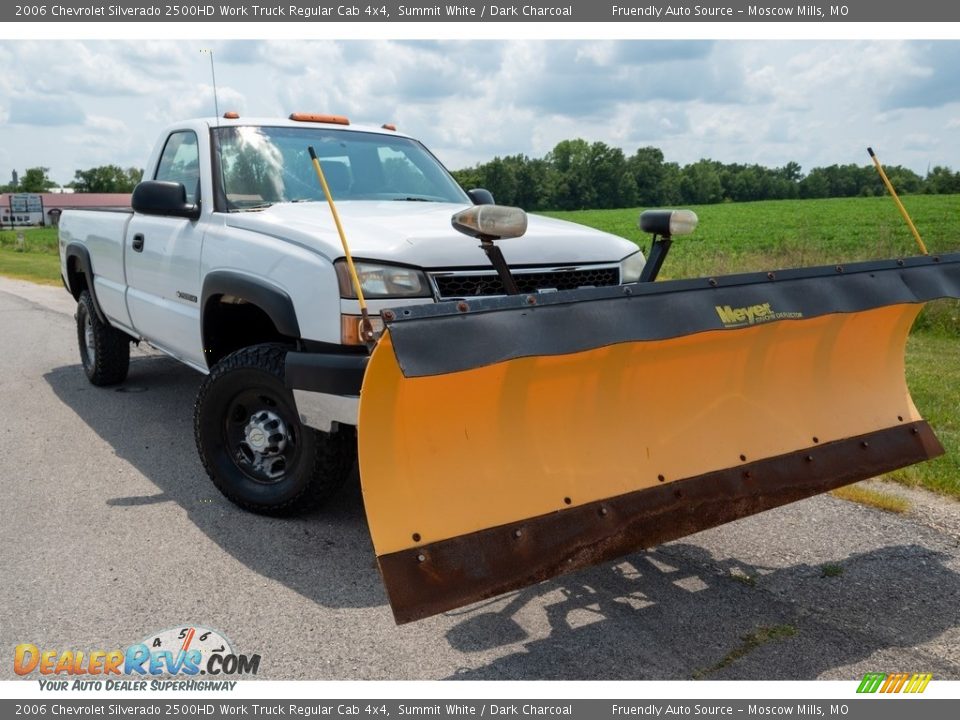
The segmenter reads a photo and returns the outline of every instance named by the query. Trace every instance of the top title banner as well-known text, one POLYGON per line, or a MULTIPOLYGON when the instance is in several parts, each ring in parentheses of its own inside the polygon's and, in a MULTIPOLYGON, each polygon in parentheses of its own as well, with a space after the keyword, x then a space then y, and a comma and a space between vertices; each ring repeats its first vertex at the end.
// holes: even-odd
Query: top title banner
POLYGON ((0 21, 5 22, 200 22, 450 22, 771 22, 951 22, 960 20, 960 4, 931 0, 841 0, 836 3, 799 4, 778 0, 755 2, 730 0, 715 2, 681 3, 581 0, 557 0, 553 2, 512 3, 506 0, 496 3, 467 0, 442 4, 412 1, 331 2, 320 0, 229 0, 165 3, 142 0, 62 0, 58 2, 36 1, 0 6, 0 21))

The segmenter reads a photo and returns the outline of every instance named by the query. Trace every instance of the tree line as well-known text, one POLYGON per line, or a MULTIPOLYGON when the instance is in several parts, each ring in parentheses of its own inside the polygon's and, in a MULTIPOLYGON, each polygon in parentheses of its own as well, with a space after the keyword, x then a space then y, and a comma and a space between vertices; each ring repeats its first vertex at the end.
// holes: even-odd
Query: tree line
MULTIPOLYGON (((779 199, 843 197, 882 195, 886 190, 873 165, 834 165, 814 168, 805 175, 797 162, 789 162, 782 167, 770 168, 755 164, 724 163, 706 158, 684 166, 665 160, 662 151, 655 147, 642 147, 629 157, 620 149, 604 143, 576 139, 562 141, 542 158, 530 158, 525 155, 497 157, 488 162, 452 173, 464 188, 483 187, 491 191, 499 204, 519 206, 529 210, 569 210, 704 204, 779 199)), ((941 166, 934 167, 923 177, 903 166, 889 166, 884 169, 898 193, 960 193, 960 173, 941 166)))
MULTIPOLYGON (((530 210, 567 210, 662 206, 781 199, 868 196, 884 194, 885 189, 873 165, 852 164, 817 167, 805 175, 797 162, 788 162, 782 167, 770 168, 756 164, 724 163, 706 158, 684 166, 665 160, 662 151, 655 147, 641 147, 631 156, 604 143, 578 139, 561 141, 541 159, 520 154, 502 157, 452 173, 464 188, 484 187, 492 192, 498 203, 518 206, 530 210)), ((899 194, 935 194, 960 193, 960 173, 943 166, 932 167, 924 177, 903 166, 889 166, 884 169, 899 194)), ((143 176, 143 169, 108 165, 75 171, 74 180, 66 186, 77 192, 130 193, 143 176)), ((0 192, 42 193, 58 185, 48 177, 48 167, 28 168, 21 178, 14 173, 11 184, 0 185, 0 192)))
MULTIPOLYGON (((142 178, 143 169, 132 167, 124 169, 116 165, 108 165, 82 170, 76 170, 73 181, 65 186, 79 193, 130 193, 142 178)), ((48 192, 59 185, 48 177, 49 168, 40 166, 27 169, 21 177, 14 171, 11 182, 5 185, 0 185, 0 192, 37 193, 48 192)))

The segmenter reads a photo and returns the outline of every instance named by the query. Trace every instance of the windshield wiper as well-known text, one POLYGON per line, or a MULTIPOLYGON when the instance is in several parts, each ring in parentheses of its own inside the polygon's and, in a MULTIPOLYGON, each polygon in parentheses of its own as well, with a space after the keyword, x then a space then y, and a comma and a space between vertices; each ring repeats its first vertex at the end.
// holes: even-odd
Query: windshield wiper
POLYGON ((257 204, 247 205, 234 208, 234 211, 239 212, 256 211, 268 208, 276 204, 272 202, 265 202, 257 204))
POLYGON ((394 201, 399 201, 422 202, 435 202, 437 201, 429 198, 421 197, 409 196, 407 197, 394 198, 394 201))

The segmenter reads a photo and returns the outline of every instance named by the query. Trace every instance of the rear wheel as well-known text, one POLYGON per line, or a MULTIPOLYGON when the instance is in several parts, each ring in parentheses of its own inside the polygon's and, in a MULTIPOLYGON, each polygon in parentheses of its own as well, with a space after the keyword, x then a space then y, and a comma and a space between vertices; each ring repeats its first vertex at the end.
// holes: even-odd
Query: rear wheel
POLYGON ((296 513, 316 507, 339 489, 351 470, 355 455, 355 434, 346 430, 329 434, 301 425, 291 391, 284 386, 284 362, 287 349, 281 345, 265 344, 242 349, 228 356, 216 365, 201 385, 195 405, 195 434, 198 450, 208 475, 223 494, 240 507, 258 513, 275 515, 296 513))
POLYGON ((88 290, 83 290, 79 297, 76 317, 79 349, 82 364, 89 381, 93 384, 99 386, 118 384, 126 378, 129 369, 130 347, 130 337, 100 320, 97 314, 93 300, 88 290))

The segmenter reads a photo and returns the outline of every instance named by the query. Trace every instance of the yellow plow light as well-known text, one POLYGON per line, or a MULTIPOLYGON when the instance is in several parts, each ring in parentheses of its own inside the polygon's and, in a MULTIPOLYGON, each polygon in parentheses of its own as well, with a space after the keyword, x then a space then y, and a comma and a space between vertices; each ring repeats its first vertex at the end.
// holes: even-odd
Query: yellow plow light
POLYGON ((943 450, 915 408, 904 380, 904 347, 911 324, 927 299, 960 296, 960 255, 704 279, 663 282, 402 308, 385 314, 387 328, 370 360, 361 392, 358 424, 361 482, 374 546, 397 622, 409 622, 939 455, 943 450))

